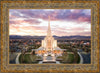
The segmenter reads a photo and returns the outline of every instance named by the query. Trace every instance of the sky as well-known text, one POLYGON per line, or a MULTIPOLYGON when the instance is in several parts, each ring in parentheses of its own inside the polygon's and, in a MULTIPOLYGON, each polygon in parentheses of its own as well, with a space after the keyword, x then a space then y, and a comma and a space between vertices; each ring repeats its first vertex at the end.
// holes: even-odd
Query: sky
POLYGON ((45 36, 47 35, 48 23, 48 16, 50 16, 50 23, 52 35, 61 36, 73 36, 77 35, 84 36, 90 36, 91 34, 91 10, 89 9, 10 9, 9 12, 9 34, 12 35, 29 36, 45 36))

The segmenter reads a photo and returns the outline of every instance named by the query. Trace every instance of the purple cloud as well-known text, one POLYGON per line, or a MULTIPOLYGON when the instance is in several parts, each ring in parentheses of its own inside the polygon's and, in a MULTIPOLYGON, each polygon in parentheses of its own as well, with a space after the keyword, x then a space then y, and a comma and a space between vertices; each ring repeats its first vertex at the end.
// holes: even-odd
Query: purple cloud
POLYGON ((62 9, 51 11, 47 11, 40 9, 41 10, 27 9, 26 10, 24 9, 20 10, 22 9, 17 9, 14 11, 15 10, 11 10, 12 13, 11 13, 13 16, 25 18, 35 18, 36 19, 40 18, 44 20, 47 20, 48 19, 48 15, 52 16, 51 17, 51 20, 55 20, 68 21, 66 20, 71 21, 82 22, 86 22, 84 21, 89 22, 91 21, 91 16, 87 14, 91 14, 89 13, 86 14, 85 11, 84 13, 85 9, 80 10, 82 9, 74 9, 73 11, 69 9, 66 9, 62 10, 62 9), (22 13, 23 16, 21 16, 22 13))
MULTIPOLYGON (((54 32, 54 34, 59 35, 60 32, 61 34, 62 35, 66 35, 64 34, 71 35, 77 34, 84 35, 90 35, 91 32, 86 30, 87 29, 84 27, 82 27, 83 25, 79 27, 79 26, 74 27, 74 26, 78 24, 81 25, 81 22, 82 24, 83 22, 85 27, 85 23, 84 22, 88 22, 86 23, 86 27, 89 27, 88 30, 92 30, 90 29, 91 19, 91 10, 89 9, 51 9, 53 10, 47 9, 10 9, 9 16, 9 22, 11 29, 15 30, 15 33, 20 32, 21 32, 25 33, 25 29, 28 32, 27 30, 31 30, 33 31, 40 30, 40 33, 45 31, 47 30, 47 25, 45 25, 49 23, 45 23, 48 21, 48 16, 50 16, 50 20, 55 22, 57 21, 56 26, 55 27, 53 23, 53 25, 52 32, 54 32), (72 24, 69 24, 66 26, 63 25, 64 24, 66 25, 68 22, 72 22, 72 24), (62 24, 62 26, 64 27, 61 27, 58 25, 57 24, 61 24, 62 24), (24 25, 22 26, 24 27, 20 27, 20 25, 24 25), (63 22, 62 23, 60 23, 58 23, 60 22, 58 21, 63 22), (13 25, 18 25, 16 26, 11 26, 13 25), (83 32, 78 32, 78 31, 82 31, 83 32), (27 26, 23 26, 25 25, 27 25, 27 26), (72 25, 71 26, 71 27, 68 26, 72 25), (65 22, 67 23, 63 23, 64 22, 65 22), (21 24, 24 23, 26 24, 21 24), (84 32, 85 29, 86 31, 84 32), (68 31, 70 32, 65 32, 68 31), (75 25, 74 24, 75 22, 75 25)), ((13 30, 12 32, 14 32, 13 30)))

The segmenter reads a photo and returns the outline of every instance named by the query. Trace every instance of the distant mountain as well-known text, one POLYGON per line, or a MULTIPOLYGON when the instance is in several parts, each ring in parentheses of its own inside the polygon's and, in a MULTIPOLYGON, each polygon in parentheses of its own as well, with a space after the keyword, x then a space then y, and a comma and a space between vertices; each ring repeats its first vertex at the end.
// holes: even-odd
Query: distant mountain
MULTIPOLYGON (((78 35, 72 36, 56 36, 54 35, 53 37, 58 40, 59 39, 66 39, 70 40, 79 39, 90 39, 92 37, 90 36, 82 36, 78 35)), ((10 35, 10 39, 44 39, 45 36, 24 36, 14 35, 10 35)))
POLYGON ((56 40, 57 39, 66 39, 70 40, 77 39, 90 39, 92 37, 90 36, 84 36, 77 35, 73 36, 64 36, 58 37, 60 36, 54 36, 56 40))
POLYGON ((24 36, 14 35, 10 35, 10 39, 42 39, 46 36, 24 36))

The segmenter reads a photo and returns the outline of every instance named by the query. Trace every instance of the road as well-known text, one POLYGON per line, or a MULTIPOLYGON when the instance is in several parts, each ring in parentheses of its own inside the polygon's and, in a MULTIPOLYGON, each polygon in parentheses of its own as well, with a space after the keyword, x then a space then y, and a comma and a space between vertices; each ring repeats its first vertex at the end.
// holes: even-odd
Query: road
POLYGON ((11 64, 15 64, 16 62, 15 61, 18 54, 19 53, 9 53, 9 63, 11 64))

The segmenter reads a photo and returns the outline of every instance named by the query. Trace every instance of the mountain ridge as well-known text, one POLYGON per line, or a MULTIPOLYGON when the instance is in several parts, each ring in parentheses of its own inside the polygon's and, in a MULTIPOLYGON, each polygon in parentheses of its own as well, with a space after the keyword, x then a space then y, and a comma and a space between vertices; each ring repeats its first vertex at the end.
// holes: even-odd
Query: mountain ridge
MULTIPOLYGON (((52 36, 56 39, 90 39, 92 37, 90 36, 82 36, 78 35, 70 36, 54 36, 56 35, 52 36)), ((45 36, 25 36, 13 35, 8 36, 11 38, 9 39, 44 39, 45 36)))

